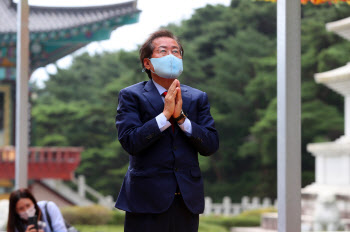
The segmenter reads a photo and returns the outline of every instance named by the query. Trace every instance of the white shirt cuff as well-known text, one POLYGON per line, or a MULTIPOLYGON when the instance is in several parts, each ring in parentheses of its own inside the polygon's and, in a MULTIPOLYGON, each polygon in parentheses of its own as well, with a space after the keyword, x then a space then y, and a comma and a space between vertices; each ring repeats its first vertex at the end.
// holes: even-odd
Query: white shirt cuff
POLYGON ((184 122, 185 123, 183 123, 180 125, 178 124, 181 129, 185 132, 186 132, 191 135, 192 133, 192 127, 191 122, 187 117, 184 122))
POLYGON ((156 118, 157 123, 160 130, 162 132, 168 128, 170 125, 171 127, 171 124, 167 119, 163 113, 159 114, 156 118))

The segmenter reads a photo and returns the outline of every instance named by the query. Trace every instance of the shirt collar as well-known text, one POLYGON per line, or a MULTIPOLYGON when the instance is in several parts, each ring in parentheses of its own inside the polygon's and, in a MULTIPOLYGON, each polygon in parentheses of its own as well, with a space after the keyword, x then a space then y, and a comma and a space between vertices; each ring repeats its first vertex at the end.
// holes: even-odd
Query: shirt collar
POLYGON ((162 93, 168 91, 162 86, 157 83, 152 79, 152 81, 157 89, 159 93, 159 95, 160 95, 164 94, 162 93))

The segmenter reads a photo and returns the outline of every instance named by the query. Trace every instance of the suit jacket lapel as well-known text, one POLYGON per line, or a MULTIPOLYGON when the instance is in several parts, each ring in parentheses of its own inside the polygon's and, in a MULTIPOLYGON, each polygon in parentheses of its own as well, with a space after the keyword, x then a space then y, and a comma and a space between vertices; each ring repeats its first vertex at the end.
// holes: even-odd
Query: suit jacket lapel
POLYGON ((155 114, 156 116, 162 112, 164 108, 164 104, 159 93, 157 89, 151 80, 149 80, 146 84, 144 88, 145 92, 143 94, 150 103, 152 106, 155 112, 155 114))

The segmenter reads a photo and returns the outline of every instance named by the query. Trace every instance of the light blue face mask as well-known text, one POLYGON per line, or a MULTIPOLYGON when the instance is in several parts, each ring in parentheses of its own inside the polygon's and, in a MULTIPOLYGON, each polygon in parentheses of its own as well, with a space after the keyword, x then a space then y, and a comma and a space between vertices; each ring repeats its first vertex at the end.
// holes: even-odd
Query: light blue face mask
POLYGON ((154 68, 155 72, 151 71, 152 72, 156 74, 160 77, 170 79, 174 79, 181 75, 183 71, 183 64, 182 59, 178 58, 175 56, 171 54, 168 55, 160 58, 151 58, 150 60, 154 68))

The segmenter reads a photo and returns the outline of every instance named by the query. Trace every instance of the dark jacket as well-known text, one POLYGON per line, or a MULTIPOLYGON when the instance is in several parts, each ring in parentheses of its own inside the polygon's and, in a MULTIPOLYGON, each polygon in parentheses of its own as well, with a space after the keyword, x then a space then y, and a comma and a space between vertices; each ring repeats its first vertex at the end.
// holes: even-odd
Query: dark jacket
POLYGON ((164 104, 160 95, 152 81, 135 84, 120 91, 116 120, 116 126, 118 130, 118 138, 122 146, 130 155, 129 166, 115 206, 120 209, 130 212, 139 213, 160 213, 166 211, 170 206, 174 198, 174 194, 178 185, 185 203, 189 210, 196 214, 204 212, 204 202, 203 183, 198 160, 198 151, 201 155, 208 156, 216 152, 219 146, 218 134, 214 126, 214 121, 211 115, 207 94, 201 91, 185 85, 181 85, 183 104, 183 111, 187 113, 192 126, 192 135, 187 135, 176 124, 174 133, 170 127, 161 132, 157 124, 155 117, 163 111, 164 104))

